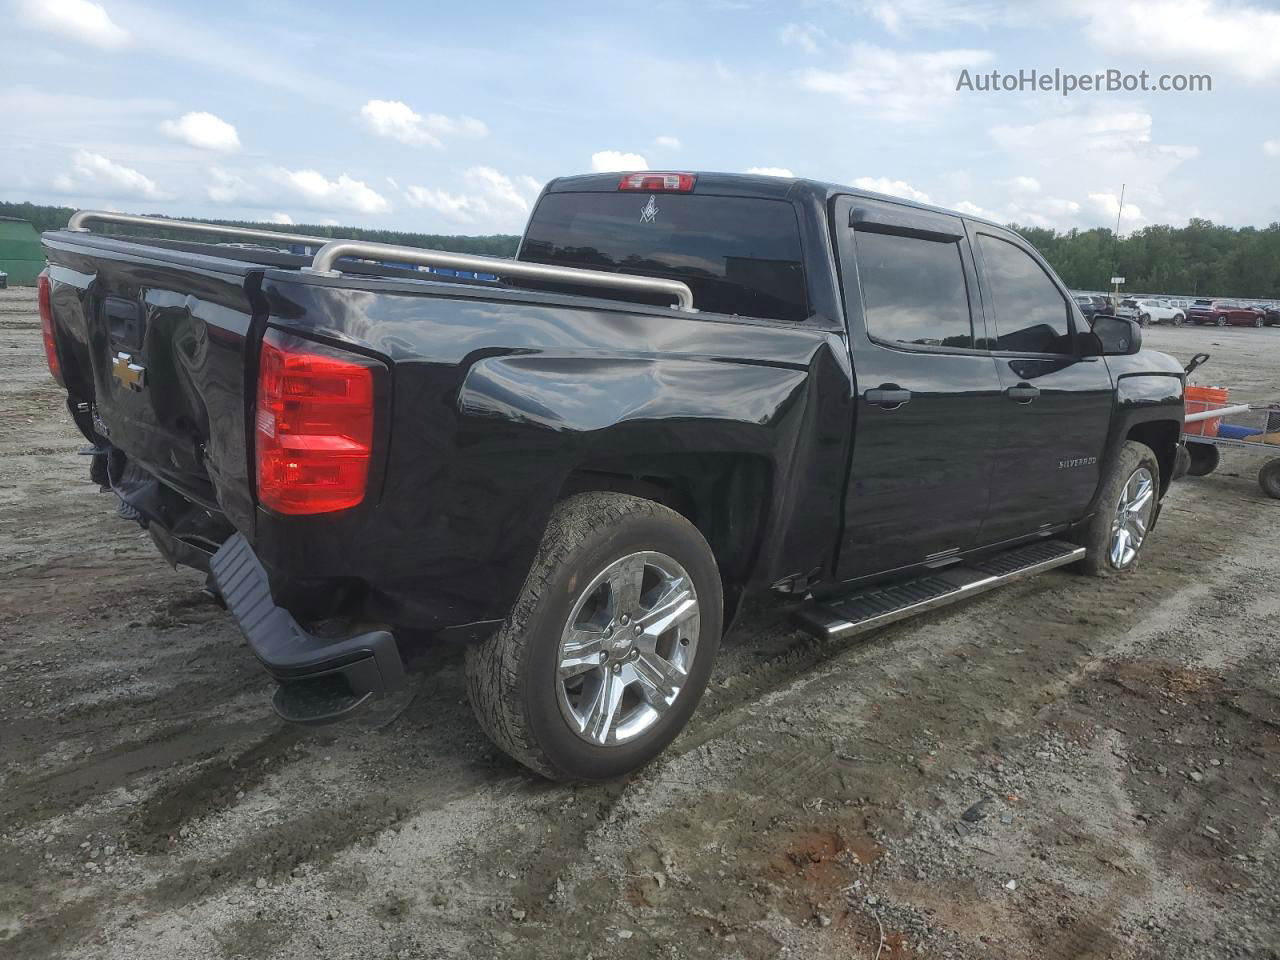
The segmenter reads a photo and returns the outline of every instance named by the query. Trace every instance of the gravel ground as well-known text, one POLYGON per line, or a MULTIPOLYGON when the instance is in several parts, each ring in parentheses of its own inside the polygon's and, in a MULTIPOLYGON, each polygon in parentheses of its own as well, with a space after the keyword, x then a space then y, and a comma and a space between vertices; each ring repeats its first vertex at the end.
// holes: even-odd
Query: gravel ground
MULTIPOLYGON (((1260 461, 1235 453, 1211 477, 1177 484, 1137 571, 1105 582, 1058 571, 849 644, 818 642, 787 627, 784 607, 758 602, 729 636, 711 689, 689 729, 660 761, 627 781, 600 786, 548 785, 497 754, 479 732, 465 703, 459 656, 450 653, 404 697, 345 725, 305 731, 278 722, 268 704, 269 685, 226 615, 200 592, 201 575, 167 568, 137 526, 116 519, 112 502, 89 482, 79 440, 44 366, 33 294, 0 292, 0 956, 23 958, 727 957, 1182 958, 1280 956, 1280 553, 1280 502, 1265 499, 1253 479, 1260 461)), ((1212 352, 1197 382, 1230 384, 1242 400, 1280 401, 1280 329, 1150 329, 1147 343, 1181 358, 1212 352)))

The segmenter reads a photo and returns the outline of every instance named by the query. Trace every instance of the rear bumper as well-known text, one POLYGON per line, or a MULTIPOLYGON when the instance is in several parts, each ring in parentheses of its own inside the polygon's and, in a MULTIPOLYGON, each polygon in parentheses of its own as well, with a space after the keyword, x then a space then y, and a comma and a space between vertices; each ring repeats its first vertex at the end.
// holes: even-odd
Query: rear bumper
POLYGON ((257 658, 280 684, 272 703, 283 718, 299 723, 321 723, 340 718, 374 695, 401 689, 406 684, 406 670, 394 636, 387 630, 375 630, 347 637, 323 638, 307 632, 287 610, 274 604, 265 570, 245 538, 238 533, 229 538, 210 559, 210 571, 228 607, 257 658))

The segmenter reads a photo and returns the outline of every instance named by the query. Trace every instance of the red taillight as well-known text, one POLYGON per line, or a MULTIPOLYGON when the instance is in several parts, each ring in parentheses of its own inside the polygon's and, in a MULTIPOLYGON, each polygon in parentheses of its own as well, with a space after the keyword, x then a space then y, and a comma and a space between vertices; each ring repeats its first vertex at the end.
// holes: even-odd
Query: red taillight
POLYGON ((642 172, 623 175, 617 189, 623 191, 666 192, 691 192, 697 177, 690 173, 661 173, 642 172))
POLYGON ((58 384, 66 386, 57 353, 51 301, 51 284, 46 270, 41 272, 37 279, 38 301, 43 340, 49 371, 58 384))
POLYGON ((358 506, 366 496, 374 429, 374 382, 371 364, 342 359, 328 352, 293 346, 297 341, 270 330, 264 339, 260 355, 255 422, 258 494, 262 505, 282 514, 317 514, 358 506))

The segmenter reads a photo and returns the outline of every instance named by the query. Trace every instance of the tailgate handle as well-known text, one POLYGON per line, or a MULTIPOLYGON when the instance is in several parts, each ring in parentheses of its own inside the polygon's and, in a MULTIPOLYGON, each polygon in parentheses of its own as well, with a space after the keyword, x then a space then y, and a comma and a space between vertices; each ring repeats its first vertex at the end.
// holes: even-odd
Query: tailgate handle
POLYGON ((1041 395, 1039 388, 1026 383, 1020 383, 1010 387, 1005 392, 1008 397, 1020 403, 1025 404, 1029 403, 1041 395))
POLYGON ((143 326, 141 310, 138 302, 117 297, 107 297, 102 304, 102 314, 107 322, 112 347, 117 350, 141 350, 143 343, 143 326))

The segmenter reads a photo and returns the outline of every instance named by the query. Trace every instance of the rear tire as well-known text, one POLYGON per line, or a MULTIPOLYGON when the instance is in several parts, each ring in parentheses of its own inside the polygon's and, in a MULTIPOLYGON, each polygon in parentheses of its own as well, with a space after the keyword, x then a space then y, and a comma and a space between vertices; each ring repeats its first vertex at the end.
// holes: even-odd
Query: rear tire
POLYGON ((1183 325, 1185 318, 1183 314, 1179 313, 1180 314, 1175 314, 1172 320, 1173 325, 1179 327, 1183 325))
POLYGON ((1126 441, 1115 460, 1100 493, 1097 511, 1079 535, 1077 541, 1088 550, 1078 567, 1080 572, 1097 577, 1109 577, 1127 573, 1137 565, 1157 512, 1160 489, 1160 468, 1155 453, 1146 445, 1133 441, 1126 441))
POLYGON ((592 492, 573 496, 556 506, 521 595, 503 626, 491 637, 466 649, 468 695, 480 725, 500 749, 535 772, 555 780, 606 780, 637 770, 664 750, 687 723, 706 688, 720 640, 723 620, 722 584, 712 551, 698 530, 681 515, 652 501, 616 493, 592 492), (693 600, 692 615, 680 619, 651 616, 676 589, 687 589, 693 600), (624 585, 633 580, 651 585, 630 595, 624 585), (663 692, 653 683, 654 670, 662 670, 663 692), (612 691, 617 695, 612 707, 602 710, 612 691), (655 623, 653 632, 642 628, 641 621, 655 623), (673 571, 672 579, 663 579, 663 570, 673 571))
POLYGON ((1259 472, 1258 479, 1260 487, 1267 496, 1276 499, 1280 499, 1280 459, 1269 461, 1263 465, 1259 472))
POLYGON ((1218 327, 1224 327, 1227 325, 1228 319, 1226 316, 1218 316, 1215 322, 1218 327))

